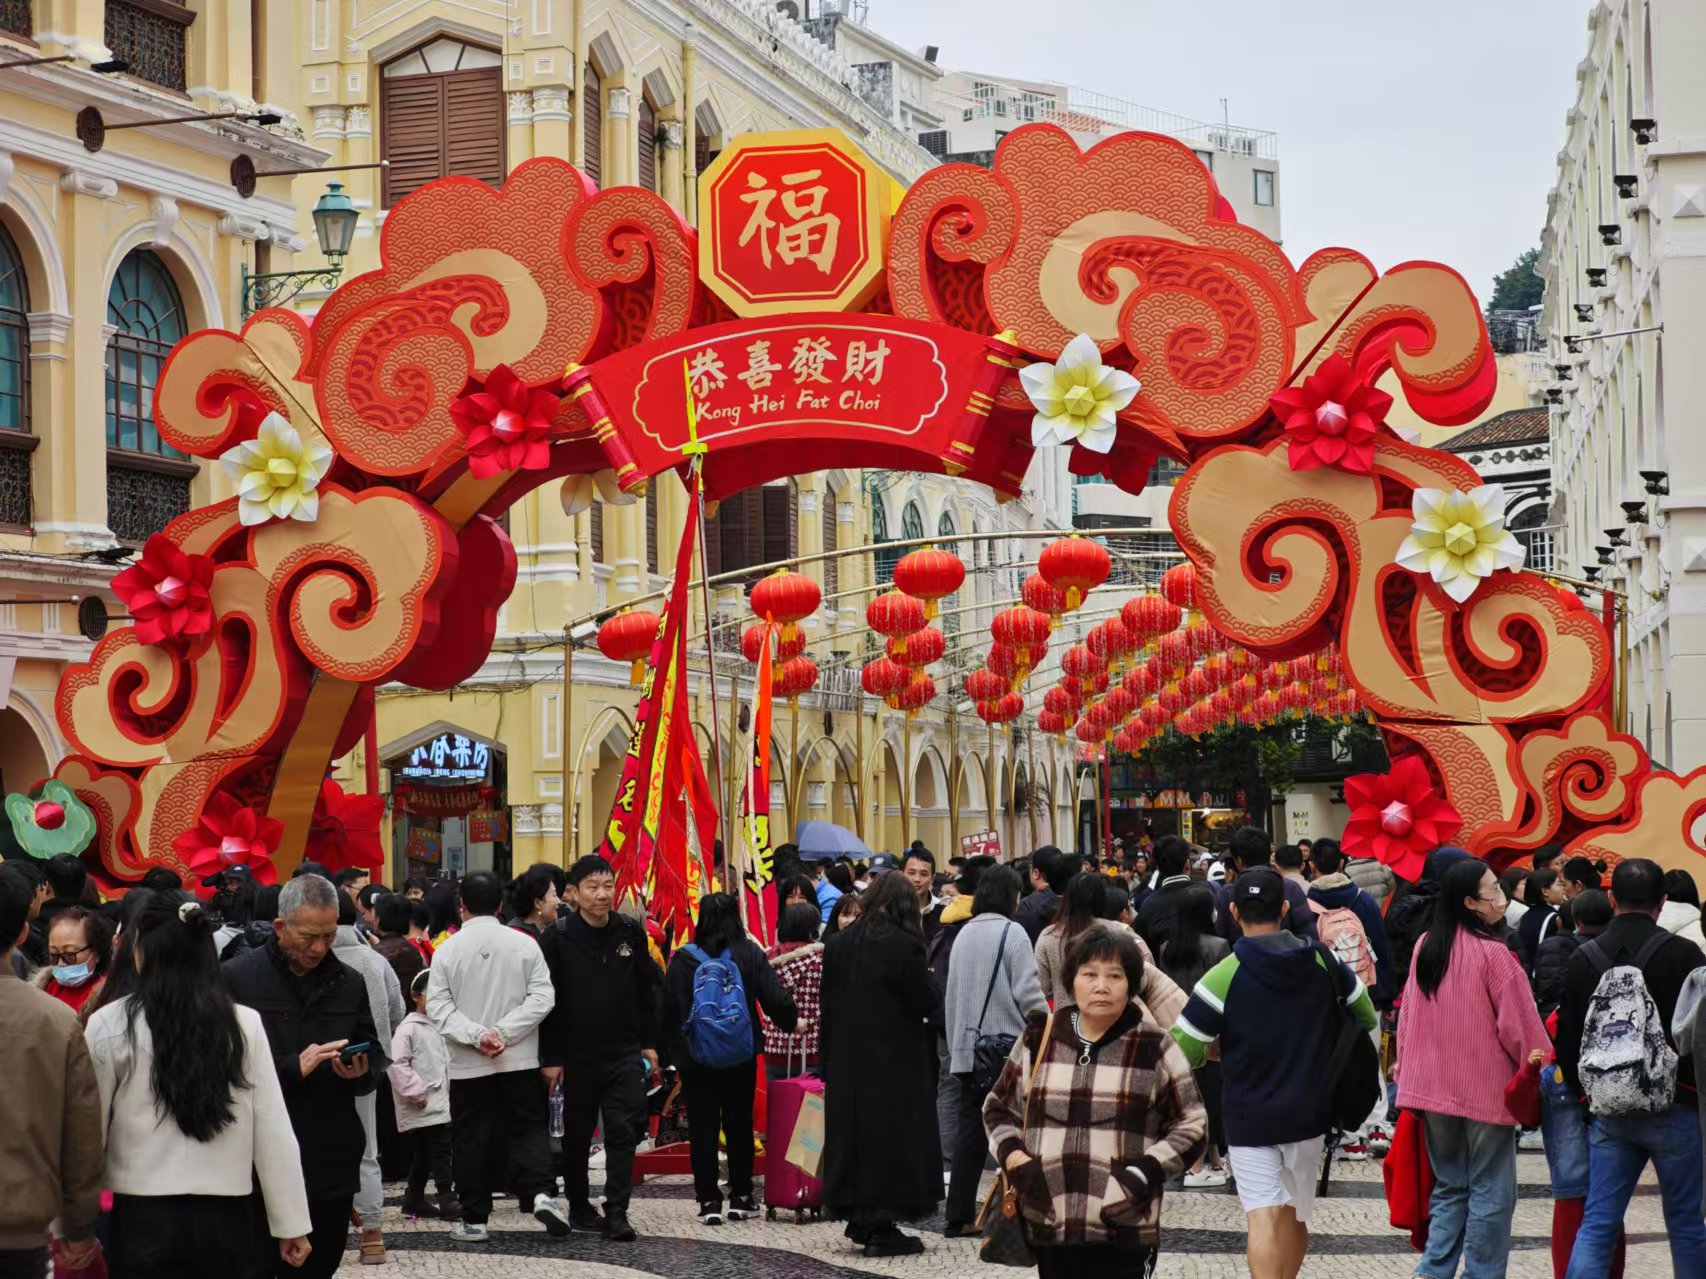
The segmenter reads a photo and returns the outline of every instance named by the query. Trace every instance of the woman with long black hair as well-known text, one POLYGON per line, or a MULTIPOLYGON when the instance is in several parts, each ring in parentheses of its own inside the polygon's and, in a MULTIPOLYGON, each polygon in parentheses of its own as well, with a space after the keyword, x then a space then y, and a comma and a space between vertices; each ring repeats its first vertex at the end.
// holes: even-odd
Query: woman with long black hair
POLYGON ((110 1248, 114 1273, 129 1279, 175 1279, 199 1272, 227 1279, 260 1279, 274 1268, 250 1203, 257 1178, 265 1201, 267 1233, 277 1240, 277 1255, 292 1266, 308 1257, 310 1220, 298 1149, 260 1017, 233 1002, 220 973, 212 941, 216 920, 202 905, 178 895, 135 890, 145 899, 126 928, 136 979, 131 992, 92 1015, 86 1033, 101 1097, 106 1148, 105 1178, 114 1196, 110 1248))
POLYGON ((1505 944, 1502 927, 1506 904, 1498 878, 1483 861, 1465 857, 1446 868, 1429 930, 1417 949, 1402 1001, 1396 1070, 1399 1106, 1421 1112, 1434 1176, 1428 1244, 1415 1272, 1430 1279, 1452 1279, 1462 1259, 1465 1275, 1474 1279, 1505 1274, 1516 1195, 1516 1125, 1505 1103, 1504 1086, 1535 1056, 1551 1049, 1522 966, 1505 944))
POLYGON ((712 893, 702 898, 692 943, 678 948, 670 960, 663 983, 662 1020, 670 1057, 679 1069, 688 1113, 690 1157, 701 1224, 720 1225, 725 1217, 718 1179, 719 1131, 727 1144, 730 1195, 727 1216, 732 1222, 755 1216, 753 1120, 757 1057, 762 1047, 762 1026, 757 1013, 758 1005, 779 1029, 791 1032, 798 1022, 793 996, 782 986, 763 951, 747 936, 735 897, 726 893, 712 893), (696 986, 737 975, 746 1007, 747 1027, 740 1045, 687 1024, 695 1015, 696 986), (720 967, 698 982, 700 966, 714 962, 720 967), (695 1051, 717 1050, 713 1060, 700 1060, 695 1051))

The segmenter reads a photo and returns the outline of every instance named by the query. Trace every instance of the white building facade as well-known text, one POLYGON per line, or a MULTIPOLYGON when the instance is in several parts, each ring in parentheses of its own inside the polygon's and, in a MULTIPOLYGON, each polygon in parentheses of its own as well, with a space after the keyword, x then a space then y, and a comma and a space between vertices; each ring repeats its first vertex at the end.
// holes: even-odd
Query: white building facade
POLYGON ((1588 14, 1587 54, 1576 67, 1577 97, 1569 111, 1542 238, 1542 270, 1547 283, 1543 319, 1553 373, 1543 397, 1552 407, 1554 509, 1561 571, 1587 575, 1628 594, 1628 695, 1624 729, 1643 741, 1655 760, 1681 772, 1706 762, 1706 447, 1701 434, 1706 389, 1706 199, 1706 8, 1696 0, 1617 0, 1595 4, 1588 14))

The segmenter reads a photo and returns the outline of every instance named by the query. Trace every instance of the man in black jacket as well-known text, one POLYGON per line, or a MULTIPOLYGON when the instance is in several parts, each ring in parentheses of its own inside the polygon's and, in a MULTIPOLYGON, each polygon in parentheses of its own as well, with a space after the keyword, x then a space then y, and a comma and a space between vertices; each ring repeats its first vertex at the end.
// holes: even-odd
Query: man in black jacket
POLYGON ((1152 852, 1158 878, 1157 888, 1143 900, 1134 925, 1135 930, 1144 940, 1152 954, 1160 954, 1160 947, 1177 932, 1179 915, 1188 900, 1204 899, 1212 919, 1216 903, 1214 890, 1205 882, 1194 880, 1189 875, 1190 846, 1181 837, 1168 835, 1157 841, 1152 852))
POLYGON ((564 1097, 563 1175, 572 1231, 605 1234, 614 1241, 627 1242, 636 1238, 627 1214, 632 1189, 634 1153, 646 1116, 646 1081, 657 1072, 657 1015, 660 972, 649 955, 643 926, 613 911, 615 880, 610 864, 596 855, 577 860, 566 876, 577 891, 579 913, 561 918, 540 939, 555 991, 555 1005, 541 1027, 541 1068, 549 1087, 561 1083, 564 1097), (605 1210, 603 1219, 591 1208, 588 1169, 591 1137, 602 1112, 606 1163, 605 1210))
MULTIPOLYGON (((1591 1116, 1589 1188, 1569 1274, 1606 1275, 1635 1185, 1649 1160, 1656 1169, 1676 1274, 1698 1273, 1698 1259, 1706 1253, 1706 1226, 1702 1222, 1702 1137, 1692 1056, 1679 1056, 1674 1103, 1664 1112, 1591 1116)), ((1588 1010, 1603 973, 1619 966, 1638 966, 1664 1027, 1665 1038, 1675 1047, 1672 1027, 1679 994, 1690 973, 1706 964, 1706 958, 1692 942, 1664 931, 1656 921, 1665 901, 1662 867, 1649 859, 1623 860, 1612 874, 1611 889, 1617 913, 1599 937, 1580 946, 1570 958, 1557 1018, 1556 1059, 1576 1095, 1582 1094, 1578 1071, 1588 1010)))
MULTIPOLYGON (((1257 827, 1247 825, 1234 831, 1229 841, 1231 864, 1226 881, 1217 893, 1217 931, 1229 942, 1235 943, 1243 934, 1236 916, 1229 908, 1234 899, 1235 880, 1245 871, 1271 865, 1274 842, 1269 834, 1257 827)), ((1306 891, 1300 882, 1282 877, 1283 892, 1289 907, 1283 922, 1286 930, 1312 943, 1318 938, 1314 911, 1310 908, 1306 891)))
POLYGON ((1054 917, 1067 884, 1080 870, 1083 860, 1075 854, 1066 854, 1054 846, 1043 846, 1032 855, 1030 872, 1035 890, 1021 902, 1015 921, 1024 928, 1033 945, 1054 917))
POLYGON ((355 1099, 375 1090, 377 1069, 385 1064, 383 1045, 343 1061, 339 1052, 348 1045, 373 1044, 375 1033, 365 981, 330 953, 338 928, 338 893, 329 880, 311 874, 291 880, 281 892, 275 931, 264 947, 245 952, 222 966, 233 999, 254 1009, 262 1019, 300 1153, 311 1216, 311 1255, 300 1269, 279 1261, 276 1275, 293 1279, 329 1279, 341 1265, 366 1142, 355 1099))

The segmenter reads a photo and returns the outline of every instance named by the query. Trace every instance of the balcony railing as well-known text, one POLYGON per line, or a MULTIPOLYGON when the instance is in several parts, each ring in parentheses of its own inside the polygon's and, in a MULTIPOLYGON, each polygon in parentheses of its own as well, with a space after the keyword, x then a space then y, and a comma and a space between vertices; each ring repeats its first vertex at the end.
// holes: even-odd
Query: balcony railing
POLYGON ((32 0, 0 0, 0 32, 27 37, 33 36, 34 28, 32 9, 32 0))
POLYGON ((187 88, 186 46, 188 27, 195 21, 195 13, 179 0, 105 0, 105 40, 114 58, 128 62, 131 76, 167 88, 181 91, 187 88))
POLYGON ((107 474, 108 526, 116 538, 124 542, 141 543, 154 533, 161 532, 171 520, 187 512, 190 506, 190 483, 195 470, 194 465, 167 460, 109 452, 107 474))
POLYGON ((33 521, 30 457, 40 438, 20 431, 0 430, 0 528, 22 529, 30 527, 33 521))

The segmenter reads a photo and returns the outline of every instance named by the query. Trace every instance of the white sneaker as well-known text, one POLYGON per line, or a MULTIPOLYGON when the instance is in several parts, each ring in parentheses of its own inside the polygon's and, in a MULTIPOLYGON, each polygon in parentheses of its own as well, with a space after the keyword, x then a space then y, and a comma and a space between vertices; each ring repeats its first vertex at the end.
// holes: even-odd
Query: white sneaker
POLYGON ((595 1145, 590 1148, 588 1163, 589 1170, 604 1170, 606 1166, 606 1153, 603 1145, 595 1145))
POLYGON ((550 1197, 542 1196, 536 1199, 533 1214, 553 1238, 566 1238, 570 1232, 569 1214, 567 1206, 563 1200, 550 1197))
POLYGON ((453 1242, 464 1244, 483 1244, 488 1242, 489 1237, 487 1224, 481 1223, 471 1223, 458 1220, 451 1225, 450 1237, 453 1242))
POLYGON ((1538 1130, 1528 1130, 1522 1132, 1519 1138, 1518 1145, 1520 1150, 1530 1152, 1544 1151, 1544 1141, 1542 1132, 1538 1130))
POLYGON ((1206 1167, 1200 1171, 1186 1173, 1183 1179, 1183 1185, 1187 1188, 1195 1189, 1218 1188, 1224 1187, 1228 1182, 1227 1173, 1223 1170, 1206 1167))

